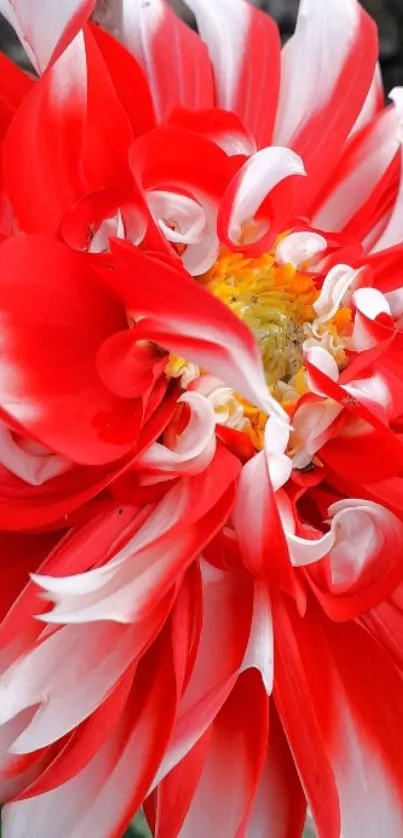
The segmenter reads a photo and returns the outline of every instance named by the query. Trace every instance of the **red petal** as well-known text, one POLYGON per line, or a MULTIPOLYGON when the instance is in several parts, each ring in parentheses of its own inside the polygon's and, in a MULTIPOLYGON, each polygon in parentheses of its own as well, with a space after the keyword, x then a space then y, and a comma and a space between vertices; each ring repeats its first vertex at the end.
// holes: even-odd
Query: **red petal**
POLYGON ((121 37, 126 46, 135 56, 147 74, 157 116, 162 121, 177 105, 198 110, 213 107, 213 82, 211 68, 206 48, 198 36, 187 27, 174 13, 165 0, 153 0, 150 4, 138 3, 134 6, 125 4, 121 21, 121 37))
POLYGON ((39 82, 35 84, 16 115, 4 143, 4 176, 6 188, 18 221, 22 228, 31 232, 47 231, 57 232, 65 210, 85 188, 79 164, 82 155, 85 129, 87 74, 84 38, 81 33, 39 82), (31 141, 26 141, 28 135, 31 141))
POLYGON ((271 144, 279 90, 280 70, 280 41, 278 29, 272 20, 250 4, 237 0, 217 0, 213 3, 208 0, 186 0, 195 13, 200 33, 208 46, 215 73, 216 99, 219 106, 238 115, 254 137, 259 149, 271 144))
POLYGON ((129 451, 136 439, 141 419, 141 403, 118 399, 106 390, 96 373, 95 358, 101 343, 125 325, 125 311, 91 271, 85 257, 74 253, 58 242, 46 238, 21 236, 6 241, 0 247, 0 275, 3 340, 2 362, 4 367, 0 389, 0 403, 5 411, 20 422, 26 430, 52 450, 62 453, 73 461, 95 465, 117 459, 129 451))
POLYGON ((91 25, 90 28, 93 36, 101 52, 107 67, 117 95, 130 121, 134 138, 155 128, 155 118, 151 96, 146 76, 141 67, 133 57, 119 42, 100 27, 91 25))

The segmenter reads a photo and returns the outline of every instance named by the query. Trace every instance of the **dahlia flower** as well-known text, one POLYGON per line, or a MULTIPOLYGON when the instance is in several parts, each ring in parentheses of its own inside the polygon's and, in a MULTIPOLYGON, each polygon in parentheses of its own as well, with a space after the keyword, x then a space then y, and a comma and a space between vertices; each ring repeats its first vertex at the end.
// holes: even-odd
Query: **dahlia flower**
POLYGON ((110 7, 109 33, 90 20, 95 0, 0 0, 0 7, 23 42, 36 73, 25 74, 1 55, 0 312, 0 541, 2 552, 0 647, 0 787, 4 838, 119 838, 141 804, 156 837, 301 838, 308 806, 320 838, 400 838, 403 834, 403 390, 400 378, 403 349, 403 90, 395 89, 384 107, 375 25, 355 0, 301 0, 295 34, 281 51, 275 23, 244 0, 187 0, 201 35, 186 27, 163 0, 123 0, 110 7))

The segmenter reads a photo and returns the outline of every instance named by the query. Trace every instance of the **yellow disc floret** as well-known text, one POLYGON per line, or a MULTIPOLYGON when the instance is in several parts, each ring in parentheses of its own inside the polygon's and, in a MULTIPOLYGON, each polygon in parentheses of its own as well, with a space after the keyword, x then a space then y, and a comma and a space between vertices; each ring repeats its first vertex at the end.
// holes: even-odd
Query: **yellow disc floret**
POLYGON ((302 362, 302 345, 305 338, 304 324, 313 322, 315 315, 313 305, 319 294, 310 275, 298 271, 291 264, 277 265, 272 252, 256 258, 248 258, 238 253, 223 253, 211 269, 201 280, 209 291, 221 300, 252 329, 259 345, 268 384, 273 387, 278 381, 289 381, 300 369, 302 362))

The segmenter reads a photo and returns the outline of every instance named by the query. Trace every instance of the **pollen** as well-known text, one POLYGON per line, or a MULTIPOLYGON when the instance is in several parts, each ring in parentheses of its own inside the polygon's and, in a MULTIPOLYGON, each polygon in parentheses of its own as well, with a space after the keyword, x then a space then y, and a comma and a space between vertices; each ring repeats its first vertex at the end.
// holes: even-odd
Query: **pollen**
POLYGON ((315 318, 313 304, 319 295, 311 276, 296 269, 291 264, 277 265, 272 252, 256 258, 248 258, 239 253, 223 253, 208 273, 203 276, 201 281, 209 291, 223 302, 251 328, 258 342, 268 385, 272 388, 280 381, 288 382, 297 374, 302 365, 302 346, 306 336, 306 324, 312 323, 315 318))

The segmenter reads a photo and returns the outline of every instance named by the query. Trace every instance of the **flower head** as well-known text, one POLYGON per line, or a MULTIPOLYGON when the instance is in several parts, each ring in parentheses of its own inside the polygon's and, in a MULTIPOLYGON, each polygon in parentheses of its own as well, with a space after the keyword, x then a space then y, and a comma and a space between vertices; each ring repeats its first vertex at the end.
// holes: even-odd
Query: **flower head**
POLYGON ((54 4, 10 0, 5 13, 26 47, 38 76, 24 74, 3 57, 0 90, 2 177, 0 185, 0 519, 4 582, 1 587, 0 775, 4 838, 94 835, 98 838, 119 836, 142 803, 155 837, 301 836, 308 805, 321 838, 403 835, 402 686, 403 473, 402 418, 402 90, 392 91, 390 105, 383 107, 375 25, 355 0, 301 0, 295 34, 281 52, 276 25, 244 0, 189 0, 200 35, 186 27, 163 0, 117 2, 107 19, 113 35, 88 20, 95 3, 69 0, 54 4))

